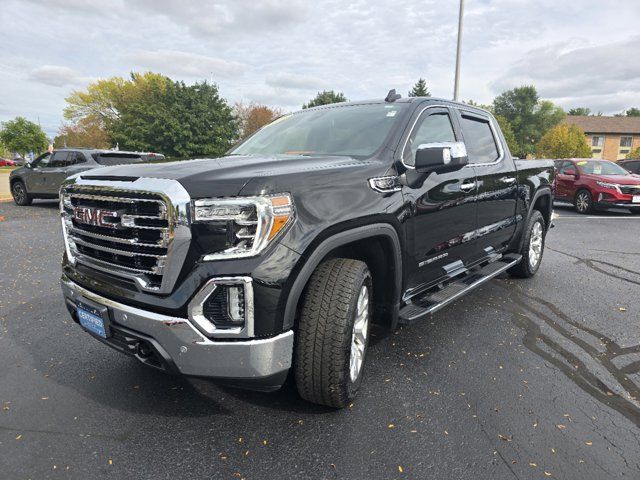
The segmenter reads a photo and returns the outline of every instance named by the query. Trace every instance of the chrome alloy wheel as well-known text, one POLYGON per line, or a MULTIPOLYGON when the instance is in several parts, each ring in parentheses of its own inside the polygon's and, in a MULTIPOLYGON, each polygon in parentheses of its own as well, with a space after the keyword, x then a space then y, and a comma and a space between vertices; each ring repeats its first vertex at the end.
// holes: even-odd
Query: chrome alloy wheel
POLYGON ((578 211, 582 213, 586 212, 588 210, 589 206, 589 197, 587 193, 585 192, 581 192, 576 199, 576 206, 578 211))
POLYGON ((538 264, 541 258, 543 249, 543 230, 542 225, 538 220, 532 228, 530 239, 529 248, 529 263, 532 268, 535 268, 538 264))
POLYGON ((363 285, 360 291, 357 302, 356 311, 356 315, 353 327, 350 356, 350 376, 351 382, 355 382, 360 374, 364 360, 369 320, 369 290, 367 286, 363 285))

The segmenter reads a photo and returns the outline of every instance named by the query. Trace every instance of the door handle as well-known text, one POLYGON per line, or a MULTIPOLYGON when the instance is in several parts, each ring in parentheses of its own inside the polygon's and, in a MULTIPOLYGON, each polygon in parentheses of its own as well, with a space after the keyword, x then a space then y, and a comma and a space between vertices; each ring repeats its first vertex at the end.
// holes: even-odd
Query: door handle
POLYGON ((515 182, 516 180, 516 178, 514 177, 502 177, 500 180, 504 183, 511 184, 515 182))
POLYGON ((468 192, 472 190, 476 187, 476 182, 474 181, 469 183, 464 183, 460 185, 460 190, 464 192, 468 192))

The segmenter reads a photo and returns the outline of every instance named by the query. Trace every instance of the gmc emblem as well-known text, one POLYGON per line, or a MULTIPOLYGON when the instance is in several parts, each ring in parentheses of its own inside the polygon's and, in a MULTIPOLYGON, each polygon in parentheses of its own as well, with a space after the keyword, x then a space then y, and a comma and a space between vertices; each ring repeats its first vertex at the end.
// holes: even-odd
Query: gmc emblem
POLYGON ((101 227, 117 229, 119 225, 118 218, 118 212, 88 207, 74 207, 74 219, 81 223, 101 227))

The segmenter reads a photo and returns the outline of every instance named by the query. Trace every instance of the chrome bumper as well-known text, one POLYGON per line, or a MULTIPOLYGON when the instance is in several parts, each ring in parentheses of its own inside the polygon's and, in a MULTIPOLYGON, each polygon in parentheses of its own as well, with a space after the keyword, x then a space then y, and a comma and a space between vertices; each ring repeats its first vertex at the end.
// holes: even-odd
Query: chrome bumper
POLYGON ((158 314, 129 306, 109 299, 89 291, 78 285, 63 274, 61 280, 62 291, 67 301, 75 306, 75 300, 84 298, 89 301, 108 308, 111 321, 152 338, 161 346, 172 361, 179 373, 192 376, 248 380, 265 378, 286 372, 291 366, 293 346, 293 331, 288 331, 271 338, 236 341, 212 341, 202 335, 187 319, 158 314))

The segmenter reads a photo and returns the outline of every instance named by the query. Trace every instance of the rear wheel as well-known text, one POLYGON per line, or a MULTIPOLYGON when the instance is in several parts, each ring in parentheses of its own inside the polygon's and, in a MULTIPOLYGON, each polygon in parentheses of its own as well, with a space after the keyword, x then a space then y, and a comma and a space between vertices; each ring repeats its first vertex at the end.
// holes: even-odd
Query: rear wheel
POLYGON ((522 278, 529 278, 535 275, 539 268, 544 251, 545 241, 545 219, 538 210, 534 210, 531 215, 524 234, 524 237, 520 253, 522 256, 522 261, 517 265, 507 270, 512 276, 522 278))
POLYGON ((17 181, 12 184, 11 191, 14 201, 17 205, 22 206, 29 206, 32 202, 32 197, 28 194, 25 186, 22 181, 17 181))
POLYGON ((322 262, 312 275, 302 300, 295 353, 295 377, 298 390, 301 396, 311 402, 341 408, 348 405, 356 395, 362 381, 364 361, 367 354, 372 306, 372 279, 366 264, 357 260, 338 258, 322 262))
POLYGON ((575 208, 578 213, 583 214, 587 214, 591 212, 593 208, 593 202, 592 197, 589 191, 585 190, 580 190, 577 194, 575 198, 575 208))

